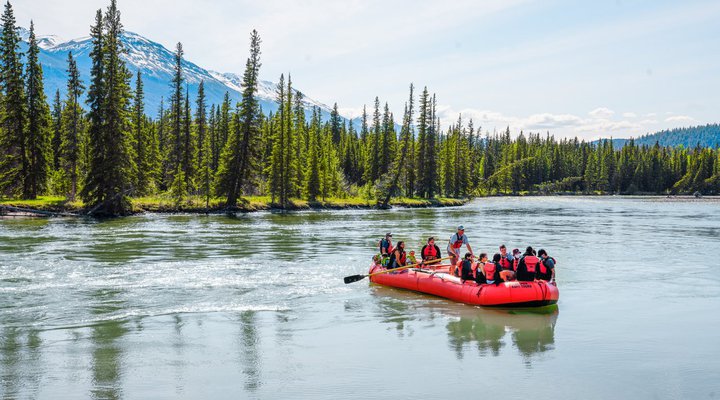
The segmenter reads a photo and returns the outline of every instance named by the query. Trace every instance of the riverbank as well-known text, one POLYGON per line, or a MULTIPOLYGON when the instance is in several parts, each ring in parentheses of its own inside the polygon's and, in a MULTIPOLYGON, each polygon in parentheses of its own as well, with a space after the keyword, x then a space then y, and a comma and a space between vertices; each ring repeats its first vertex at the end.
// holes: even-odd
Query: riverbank
MULTIPOLYGON (((169 197, 161 196, 131 198, 133 213, 218 213, 228 211, 224 204, 224 199, 218 198, 213 198, 208 202, 202 197, 191 197, 186 201, 178 204, 169 197)), ((53 196, 41 196, 34 200, 26 200, 6 199, 0 200, 0 207, 5 206, 19 209, 52 213, 78 213, 83 211, 84 205, 80 199, 69 203, 65 197, 53 196)), ((305 210, 369 209, 376 208, 377 201, 364 199, 357 197, 349 198, 328 198, 310 202, 306 200, 291 199, 291 203, 285 210, 305 210)), ((391 200, 390 205, 394 207, 415 208, 460 206, 465 204, 471 199, 439 198, 427 199, 398 197, 391 200)), ((241 212, 250 212, 279 209, 277 205, 272 202, 270 196, 248 196, 239 199, 238 206, 230 211, 241 212)))

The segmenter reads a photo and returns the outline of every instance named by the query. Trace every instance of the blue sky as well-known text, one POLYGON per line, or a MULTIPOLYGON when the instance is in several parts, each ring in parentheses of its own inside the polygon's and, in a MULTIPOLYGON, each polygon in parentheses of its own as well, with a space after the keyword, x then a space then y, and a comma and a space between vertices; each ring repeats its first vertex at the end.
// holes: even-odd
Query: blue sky
MULTIPOLYGON (((264 1, 118 0, 125 27, 171 48, 180 40, 184 46, 187 59, 207 68, 225 72, 241 72, 247 55, 249 30, 257 28, 263 40, 261 78, 275 81, 281 73, 291 71, 295 85, 315 99, 330 104, 336 102, 347 116, 358 115, 364 104, 371 105, 375 96, 389 103, 399 122, 409 82, 437 93, 440 114, 446 124, 457 119, 459 113, 490 131, 509 125, 515 134, 521 130, 592 139, 603 136, 628 137, 673 127, 720 122, 720 2, 619 1, 597 2, 541 1, 264 1)), ((14 0, 17 22, 26 27, 33 18, 38 34, 55 34, 66 39, 87 35, 96 8, 105 8, 109 1, 85 0, 62 2, 47 0, 14 0)))

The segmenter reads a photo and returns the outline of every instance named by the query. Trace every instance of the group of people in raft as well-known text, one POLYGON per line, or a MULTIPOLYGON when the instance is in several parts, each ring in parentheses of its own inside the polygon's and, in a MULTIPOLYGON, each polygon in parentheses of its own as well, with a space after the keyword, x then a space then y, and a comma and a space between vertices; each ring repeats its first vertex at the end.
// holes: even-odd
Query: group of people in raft
MULTIPOLYGON (((474 281, 480 284, 497 284, 508 281, 528 281, 541 280, 555 282, 555 260, 543 248, 536 252, 532 247, 527 247, 525 253, 521 254, 520 249, 515 249, 510 254, 504 244, 499 246, 499 253, 494 254, 491 261, 486 253, 481 253, 476 259, 463 226, 458 226, 456 233, 452 235, 448 243, 447 250, 450 260, 450 272, 464 281, 474 281), (462 246, 467 246, 468 251, 461 259, 460 254, 462 246)), ((392 233, 387 233, 384 238, 379 241, 380 261, 388 270, 416 264, 424 266, 429 266, 440 263, 442 256, 439 248, 435 243, 434 237, 430 237, 421 250, 421 259, 419 263, 413 250, 406 253, 404 241, 399 241, 395 247, 392 243, 392 233)))

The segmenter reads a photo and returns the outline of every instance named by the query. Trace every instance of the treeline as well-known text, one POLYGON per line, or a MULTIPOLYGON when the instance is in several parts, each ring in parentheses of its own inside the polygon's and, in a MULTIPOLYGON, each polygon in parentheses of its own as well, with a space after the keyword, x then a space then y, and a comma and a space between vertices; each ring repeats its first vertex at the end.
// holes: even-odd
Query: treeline
POLYGON ((42 67, 38 61, 39 49, 31 22, 27 55, 21 54, 18 30, 10 3, 5 4, 0 51, 0 191, 3 196, 30 199, 43 194, 65 195, 70 201, 79 196, 93 214, 123 215, 130 211, 129 196, 166 195, 180 205, 190 197, 223 198, 227 207, 236 207, 244 194, 269 195, 277 207, 289 207, 293 198, 314 201, 335 197, 360 196, 386 206, 392 196, 432 198, 439 196, 453 197, 530 192, 548 193, 561 191, 615 193, 718 193, 720 154, 717 149, 638 146, 631 141, 617 151, 608 140, 595 145, 574 139, 557 140, 547 135, 521 133, 513 140, 509 128, 500 134, 490 134, 461 119, 442 131, 436 109, 436 97, 425 88, 417 97, 412 85, 397 132, 395 118, 388 105, 376 98, 370 111, 365 107, 358 127, 340 117, 336 103, 327 121, 323 121, 319 108, 307 113, 301 93, 294 89, 290 75, 281 75, 276 90, 277 112, 264 115, 257 98, 261 40, 253 30, 242 85, 242 102, 233 105, 226 93, 223 103, 207 105, 202 81, 193 99, 184 80, 182 44, 176 45, 174 75, 166 102, 162 102, 154 119, 144 107, 143 78, 140 73, 132 77, 122 58, 120 14, 114 0, 105 12, 98 10, 92 28, 91 81, 82 83, 72 52, 68 55, 67 88, 65 99, 57 91, 50 107, 43 91, 42 67), (84 108, 80 100, 84 93, 87 99, 84 108))

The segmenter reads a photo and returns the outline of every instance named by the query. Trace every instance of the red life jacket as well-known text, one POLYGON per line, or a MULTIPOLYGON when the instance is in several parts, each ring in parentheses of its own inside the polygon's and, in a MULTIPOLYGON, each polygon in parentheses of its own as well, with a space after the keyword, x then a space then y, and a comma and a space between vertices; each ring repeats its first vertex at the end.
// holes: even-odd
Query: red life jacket
POLYGON ((405 251, 401 251, 399 250, 400 253, 400 257, 398 261, 399 266, 403 266, 407 265, 406 262, 407 257, 405 251))
POLYGON ((490 281, 494 280, 494 276, 497 268, 496 264, 493 262, 486 262, 483 266, 483 270, 485 274, 486 280, 490 281))
POLYGON ((431 245, 427 244, 422 254, 422 258, 426 260, 432 260, 437 259, 437 250, 435 246, 431 245))
POLYGON ((464 243, 463 238, 466 235, 462 234, 452 245, 452 247, 455 249, 460 249, 464 243))
POLYGON ((535 256, 529 255, 524 257, 524 264, 525 262, 527 272, 531 273, 535 273, 538 265, 541 261, 535 256))
MULTIPOLYGON (((539 264, 539 270, 540 274, 544 274, 543 275, 547 273, 547 268, 544 263, 544 260, 541 260, 539 264)), ((554 258, 553 257, 549 257, 547 258, 552 259, 554 264, 556 264, 556 262, 554 258)))
POLYGON ((511 266, 509 260, 508 261, 507 257, 501 257, 500 262, 499 260, 500 266, 504 269, 510 269, 511 266))

